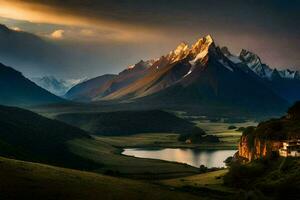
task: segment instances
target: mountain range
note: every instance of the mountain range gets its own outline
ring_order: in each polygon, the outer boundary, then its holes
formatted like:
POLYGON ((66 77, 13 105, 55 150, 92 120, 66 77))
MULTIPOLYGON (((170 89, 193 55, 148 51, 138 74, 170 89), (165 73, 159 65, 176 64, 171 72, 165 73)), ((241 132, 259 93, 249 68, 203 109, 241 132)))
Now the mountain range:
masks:
POLYGON ((241 52, 239 56, 235 56, 230 53, 226 47, 223 47, 222 50, 225 55, 233 62, 237 64, 245 64, 256 74, 264 81, 266 85, 273 89, 273 91, 286 100, 291 103, 293 103, 300 99, 300 72, 298 71, 287 69, 280 70, 278 69, 269 67, 267 64, 262 63, 261 59, 255 54, 251 52, 244 49, 241 52))
POLYGON ((106 74, 86 81, 76 80, 58 80, 53 77, 33 78, 36 84, 26 78, 19 72, 3 65, 0 66, 0 76, 2 96, 0 103, 8 105, 34 105, 65 102, 66 101, 52 94, 53 93, 72 101, 108 103, 112 105, 124 105, 130 109, 162 109, 181 110, 206 114, 222 114, 226 115, 248 113, 278 114, 284 112, 290 104, 300 99, 300 80, 298 71, 273 69, 262 62, 258 55, 244 49, 238 56, 231 54, 227 47, 218 47, 211 36, 207 36, 199 39, 192 46, 182 42, 171 52, 158 58, 145 61, 141 60, 136 64, 128 67, 118 74, 106 74), (63 95, 67 88, 76 82, 80 82, 74 86, 63 95), (42 88, 46 88, 49 92, 42 88))
POLYGON ((181 43, 171 52, 159 58, 146 61, 141 61, 136 64, 129 67, 117 75, 105 75, 95 78, 103 81, 102 84, 92 84, 93 79, 84 83, 86 86, 89 82, 93 85, 92 89, 84 87, 84 96, 79 88, 75 93, 73 89, 82 87, 83 83, 71 88, 72 94, 71 98, 66 95, 67 98, 78 101, 123 102, 144 105, 148 107, 163 108, 186 109, 197 110, 203 112, 210 112, 235 110, 239 110, 247 112, 257 111, 272 112, 284 111, 289 104, 300 99, 299 90, 300 79, 298 71, 273 69, 261 62, 261 60, 256 54, 243 49, 238 57, 230 53, 227 47, 222 47, 216 46, 212 37, 209 35, 201 38, 194 44, 190 46, 185 43, 181 43))

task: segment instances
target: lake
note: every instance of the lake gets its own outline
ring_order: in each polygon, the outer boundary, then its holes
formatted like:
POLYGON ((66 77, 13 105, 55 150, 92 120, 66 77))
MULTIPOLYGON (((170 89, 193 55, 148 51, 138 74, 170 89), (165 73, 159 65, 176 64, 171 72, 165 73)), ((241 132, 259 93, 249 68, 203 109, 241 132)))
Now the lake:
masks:
POLYGON ((173 148, 155 149, 133 148, 126 148, 122 153, 123 155, 132 156, 140 158, 147 158, 163 160, 168 161, 172 161, 176 162, 183 163, 196 167, 200 167, 200 165, 204 165, 209 168, 216 167, 225 167, 225 163, 223 162, 227 157, 232 156, 238 150, 201 150, 182 148, 173 148))

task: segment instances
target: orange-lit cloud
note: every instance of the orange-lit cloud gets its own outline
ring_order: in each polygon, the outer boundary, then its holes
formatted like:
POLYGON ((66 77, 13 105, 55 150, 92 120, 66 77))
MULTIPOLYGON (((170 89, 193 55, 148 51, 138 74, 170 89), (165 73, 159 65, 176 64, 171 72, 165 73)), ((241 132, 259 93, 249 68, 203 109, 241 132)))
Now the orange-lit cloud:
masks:
MULTIPOLYGON (((142 27, 132 26, 128 24, 125 24, 110 20, 103 20, 98 17, 96 19, 92 16, 85 16, 72 12, 68 10, 52 6, 35 3, 31 3, 25 2, 18 0, 0 0, 0 17, 4 17, 10 19, 19 20, 23 20, 28 21, 34 23, 44 23, 58 25, 63 25, 73 27, 80 27, 82 31, 78 31, 78 35, 84 35, 86 40, 88 38, 93 38, 99 40, 106 40, 129 41, 137 41, 140 39, 154 39, 160 36, 154 31, 148 30, 142 27)), ((59 38, 61 39, 63 35, 62 31, 53 33, 52 38, 58 39, 59 38)), ((72 30, 72 37, 76 33, 72 30)))
POLYGON ((11 27, 12 30, 17 31, 23 31, 18 27, 11 27))
POLYGON ((64 30, 63 30, 59 29, 61 30, 56 30, 52 33, 51 34, 50 36, 54 39, 63 39, 64 35, 64 30))
POLYGON ((19 20, 24 20, 37 23, 46 23, 53 24, 68 25, 85 26, 90 24, 89 19, 79 16, 75 16, 69 13, 66 13, 65 10, 60 9, 45 5, 39 4, 35 4, 27 3, 17 0, 0 0, 0 16, 7 18, 19 20))

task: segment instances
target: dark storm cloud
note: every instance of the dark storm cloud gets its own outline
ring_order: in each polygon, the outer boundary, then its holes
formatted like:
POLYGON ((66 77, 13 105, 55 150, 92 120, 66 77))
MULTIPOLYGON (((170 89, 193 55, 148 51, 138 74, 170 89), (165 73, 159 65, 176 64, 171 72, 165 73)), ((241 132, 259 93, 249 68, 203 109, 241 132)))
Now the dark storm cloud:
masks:
POLYGON ((85 1, 77 0, 68 0, 64 1, 58 0, 23 0, 23 2, 29 2, 52 6, 56 8, 64 9, 68 13, 116 21, 123 23, 138 24, 138 25, 159 27, 172 26, 180 24, 187 25, 192 25, 205 22, 212 23, 208 25, 225 27, 232 24, 244 27, 254 28, 254 27, 271 29, 278 28, 282 31, 282 28, 294 28, 299 22, 300 1, 294 0, 287 1, 285 0, 270 0, 266 1, 252 0, 233 0, 229 1, 211 0, 187 0, 183 1, 179 0, 126 0, 89 0, 85 1))

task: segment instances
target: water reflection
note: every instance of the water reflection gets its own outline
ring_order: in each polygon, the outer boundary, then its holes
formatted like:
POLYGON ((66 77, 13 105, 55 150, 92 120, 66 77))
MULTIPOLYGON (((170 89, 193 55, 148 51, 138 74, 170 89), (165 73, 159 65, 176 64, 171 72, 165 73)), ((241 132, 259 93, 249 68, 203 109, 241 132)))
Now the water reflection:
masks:
POLYGON ((173 161, 187 164, 195 167, 199 167, 200 165, 204 165, 209 168, 214 167, 225 167, 225 163, 223 162, 228 156, 233 156, 236 150, 203 150, 185 149, 177 148, 171 149, 173 148, 157 149, 147 149, 131 148, 127 148, 121 153, 124 155, 133 156, 141 158, 148 158, 164 160, 169 161, 173 161))

